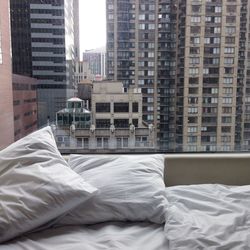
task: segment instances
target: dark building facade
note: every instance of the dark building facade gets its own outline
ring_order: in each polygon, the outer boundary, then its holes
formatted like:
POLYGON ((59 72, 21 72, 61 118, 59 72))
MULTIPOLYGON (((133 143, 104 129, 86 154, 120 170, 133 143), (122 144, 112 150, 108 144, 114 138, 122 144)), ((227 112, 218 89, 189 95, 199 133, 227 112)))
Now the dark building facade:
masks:
POLYGON ((38 107, 38 122, 39 126, 44 125, 48 119, 53 120, 57 111, 63 108, 65 103, 68 98, 74 95, 76 88, 74 79, 75 41, 74 32, 75 28, 74 24, 77 20, 74 16, 74 11, 78 12, 73 8, 79 6, 71 0, 31 0, 23 1, 11 0, 12 39, 13 61, 13 72, 24 75, 31 76, 38 79, 37 89, 38 107))

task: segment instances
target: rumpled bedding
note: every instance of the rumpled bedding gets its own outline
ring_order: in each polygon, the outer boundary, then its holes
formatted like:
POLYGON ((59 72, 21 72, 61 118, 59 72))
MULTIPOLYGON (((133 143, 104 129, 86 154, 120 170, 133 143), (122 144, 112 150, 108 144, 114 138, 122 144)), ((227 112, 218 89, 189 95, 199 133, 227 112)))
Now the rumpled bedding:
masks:
POLYGON ((167 213, 167 217, 165 225, 165 235, 169 242, 169 249, 189 249, 244 250, 250 250, 250 186, 227 186, 212 184, 205 184, 203 185, 179 186, 166 188, 166 193, 169 204, 167 213))
POLYGON ((168 250, 167 244, 167 240, 164 234, 164 226, 156 224, 148 223, 109 222, 107 223, 102 223, 90 226, 67 226, 54 228, 31 234, 24 236, 5 244, 0 247, 1 250, 115 250, 119 249, 136 250, 168 250))
POLYGON ((31 250, 35 249, 42 250, 58 249, 63 250, 101 250, 124 249, 167 250, 171 249, 188 250, 204 249, 215 250, 250 250, 250 186, 227 186, 215 184, 204 184, 202 185, 176 186, 166 188, 166 195, 168 202, 165 225, 159 225, 147 222, 109 222, 97 224, 89 226, 65 226, 47 229, 39 232, 27 234, 4 244, 0 245, 0 250, 31 250))

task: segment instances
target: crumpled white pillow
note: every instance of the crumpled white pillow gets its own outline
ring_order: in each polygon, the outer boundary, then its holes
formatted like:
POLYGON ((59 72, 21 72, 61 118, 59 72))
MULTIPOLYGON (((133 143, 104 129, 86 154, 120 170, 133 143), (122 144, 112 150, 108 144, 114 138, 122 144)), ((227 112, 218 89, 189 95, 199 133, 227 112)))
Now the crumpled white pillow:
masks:
POLYGON ((91 224, 108 221, 148 221, 161 224, 165 222, 166 205, 167 203, 165 196, 165 187, 163 179, 164 163, 164 155, 155 154, 157 155, 71 155, 69 161, 70 167, 79 174, 92 185, 99 189, 98 194, 91 198, 84 204, 78 206, 67 214, 57 222, 61 225, 70 224, 91 224))
POLYGON ((0 152, 0 243, 13 238, 21 234, 34 229, 56 218, 91 197, 97 190, 97 189, 86 183, 81 177, 68 167, 67 163, 60 154, 58 150, 50 127, 46 127, 14 143, 0 152))

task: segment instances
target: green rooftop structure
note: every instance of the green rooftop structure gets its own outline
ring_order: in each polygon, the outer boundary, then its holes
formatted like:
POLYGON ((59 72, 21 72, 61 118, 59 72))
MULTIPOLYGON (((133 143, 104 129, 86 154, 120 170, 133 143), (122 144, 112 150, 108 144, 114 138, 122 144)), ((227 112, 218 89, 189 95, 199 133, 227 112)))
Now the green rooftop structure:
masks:
POLYGON ((74 97, 67 100, 66 108, 61 110, 57 112, 56 117, 56 125, 59 127, 70 127, 72 124, 75 125, 75 128, 90 128, 91 122, 91 112, 83 107, 83 102, 80 98, 74 97))

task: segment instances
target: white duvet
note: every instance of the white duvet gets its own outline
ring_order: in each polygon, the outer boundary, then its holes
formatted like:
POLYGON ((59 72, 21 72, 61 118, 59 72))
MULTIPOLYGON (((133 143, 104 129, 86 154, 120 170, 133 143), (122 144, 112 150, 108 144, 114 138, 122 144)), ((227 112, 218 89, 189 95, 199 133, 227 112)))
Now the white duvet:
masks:
POLYGON ((120 249, 131 250, 168 250, 167 245, 167 239, 165 238, 163 225, 152 224, 148 223, 137 223, 116 222, 112 223, 103 223, 90 226, 66 226, 52 229, 48 229, 43 231, 24 236, 7 244, 0 246, 0 250, 116 250, 120 249))
POLYGON ((168 201, 167 216, 165 226, 148 223, 109 222, 88 226, 66 226, 49 229, 17 238, 16 240, 0 245, 0 250, 31 250, 35 249, 44 250, 53 250, 57 249, 64 250, 116 250, 120 249, 145 250, 166 250, 171 249, 176 250, 199 250, 203 249, 216 250, 250 250, 250 186, 233 187, 213 184, 206 184, 204 185, 178 186, 166 188, 166 194, 168 201))
POLYGON ((186 250, 193 249, 242 250, 250 250, 250 186, 232 187, 212 184, 202 185, 179 186, 167 188, 166 190, 167 198, 169 202, 165 232, 166 237, 169 241, 169 245, 170 249, 181 249, 186 250))

